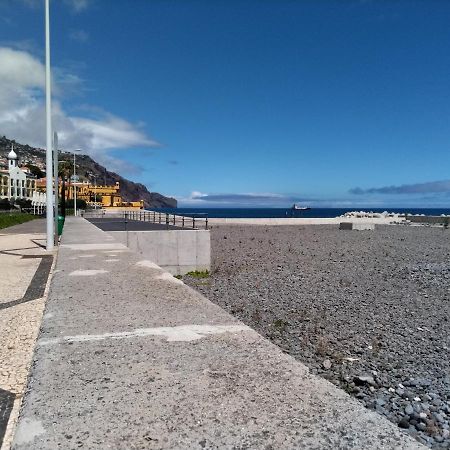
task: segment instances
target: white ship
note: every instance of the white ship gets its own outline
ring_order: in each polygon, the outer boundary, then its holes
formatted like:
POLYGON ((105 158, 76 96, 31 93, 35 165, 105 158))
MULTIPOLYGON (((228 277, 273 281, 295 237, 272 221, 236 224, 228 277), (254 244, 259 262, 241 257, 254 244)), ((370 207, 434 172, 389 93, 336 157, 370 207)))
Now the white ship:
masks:
POLYGON ((291 206, 291 210, 300 210, 302 211, 309 210, 312 208, 305 206, 300 206, 296 204, 293 204, 292 208, 291 206))

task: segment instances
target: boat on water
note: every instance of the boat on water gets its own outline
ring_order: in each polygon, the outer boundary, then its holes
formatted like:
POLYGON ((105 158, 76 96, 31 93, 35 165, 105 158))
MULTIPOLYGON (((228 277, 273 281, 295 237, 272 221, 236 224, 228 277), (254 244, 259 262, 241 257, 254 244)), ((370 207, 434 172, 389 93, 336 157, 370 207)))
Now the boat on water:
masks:
POLYGON ((296 211, 294 210, 306 211, 304 210, 309 210, 312 208, 305 206, 300 206, 296 204, 293 204, 292 208, 291 206, 291 210, 296 211))

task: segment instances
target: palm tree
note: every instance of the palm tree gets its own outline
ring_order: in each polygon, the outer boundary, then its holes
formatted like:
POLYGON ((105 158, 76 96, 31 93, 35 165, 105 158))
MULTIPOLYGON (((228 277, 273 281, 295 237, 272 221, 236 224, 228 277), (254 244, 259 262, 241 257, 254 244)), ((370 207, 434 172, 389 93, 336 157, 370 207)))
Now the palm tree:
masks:
POLYGON ((58 170, 58 177, 61 177, 62 181, 61 194, 61 214, 64 218, 66 215, 66 181, 70 178, 72 171, 72 167, 68 161, 61 161, 58 170))

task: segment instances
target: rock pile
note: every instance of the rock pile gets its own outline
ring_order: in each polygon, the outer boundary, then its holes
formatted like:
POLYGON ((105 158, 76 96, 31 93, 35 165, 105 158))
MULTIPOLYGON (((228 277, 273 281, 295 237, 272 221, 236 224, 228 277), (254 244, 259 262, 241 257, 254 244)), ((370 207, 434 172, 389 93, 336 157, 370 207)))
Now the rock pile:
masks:
POLYGON ((352 212, 347 212, 339 217, 344 218, 382 218, 387 219, 385 218, 400 219, 404 219, 406 214, 402 214, 385 211, 381 213, 369 211, 370 212, 362 211, 350 211, 352 212))

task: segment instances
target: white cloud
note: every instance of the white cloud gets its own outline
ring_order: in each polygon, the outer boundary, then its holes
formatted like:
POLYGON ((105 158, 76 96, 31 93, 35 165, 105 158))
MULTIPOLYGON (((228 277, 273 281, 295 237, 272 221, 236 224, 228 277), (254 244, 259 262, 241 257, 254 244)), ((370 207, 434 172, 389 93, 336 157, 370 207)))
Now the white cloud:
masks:
POLYGON ((64 0, 64 2, 68 5, 76 12, 80 12, 88 8, 89 4, 91 3, 90 0, 64 0))
POLYGON ((45 74, 43 65, 35 58, 25 51, 15 50, 10 48, 0 47, 0 78, 2 81, 10 86, 15 85, 21 88, 43 88, 45 81, 45 74))
MULTIPOLYGON (((101 162, 107 163, 110 169, 119 170, 130 167, 108 154, 108 150, 136 147, 149 147, 159 145, 147 136, 141 124, 136 125, 112 114, 93 107, 89 108, 88 117, 70 115, 64 110, 61 99, 70 86, 82 83, 79 78, 63 70, 56 70, 53 109, 54 128, 59 134, 60 147, 67 150, 80 148, 101 162)), ((19 142, 41 147, 45 147, 45 118, 44 99, 45 73, 43 63, 27 52, 4 47, 0 47, 0 134, 15 139, 19 142)))
POLYGON ((287 207, 295 203, 305 201, 298 195, 286 195, 274 193, 220 193, 208 194, 198 191, 194 191, 187 197, 180 197, 176 199, 184 206, 211 206, 228 206, 226 207, 239 206, 268 207, 287 207))
MULTIPOLYGON (((82 12, 88 8, 92 2, 92 0, 63 0, 66 5, 76 13, 82 12)), ((41 6, 43 4, 43 0, 22 0, 22 4, 23 3, 28 6, 33 8, 41 6)))
POLYGON ((70 31, 69 35, 70 39, 71 39, 77 42, 84 43, 88 41, 89 39, 89 34, 84 30, 80 29, 78 30, 74 30, 70 31))

